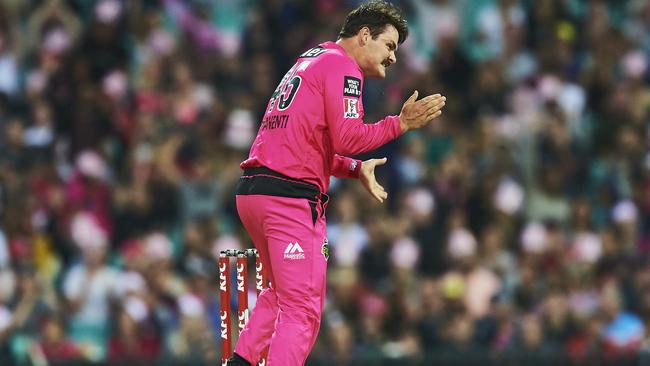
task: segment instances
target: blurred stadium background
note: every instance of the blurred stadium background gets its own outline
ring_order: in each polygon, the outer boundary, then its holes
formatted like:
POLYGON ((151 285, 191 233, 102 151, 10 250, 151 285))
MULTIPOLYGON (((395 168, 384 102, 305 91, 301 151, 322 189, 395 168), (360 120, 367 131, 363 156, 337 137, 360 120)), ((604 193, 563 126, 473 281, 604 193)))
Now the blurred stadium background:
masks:
MULTIPOLYGON (((388 204, 376 205, 356 181, 333 181, 328 230, 333 253, 329 266, 329 290, 319 338, 308 365, 598 365, 644 365, 650 352, 650 67, 650 1, 637 0, 399 0, 410 22, 411 37, 402 45, 385 81, 367 80, 363 93, 368 122, 396 113, 414 88, 424 93, 442 92, 448 99, 445 114, 429 126, 362 158, 387 156, 390 162, 378 172, 390 195, 388 204)), ((219 357, 216 253, 223 248, 247 248, 251 244, 236 215, 232 191, 270 93, 299 53, 322 41, 335 39, 346 13, 359 3, 351 0, 0 0, 0 365, 154 364, 215 365, 219 357)))

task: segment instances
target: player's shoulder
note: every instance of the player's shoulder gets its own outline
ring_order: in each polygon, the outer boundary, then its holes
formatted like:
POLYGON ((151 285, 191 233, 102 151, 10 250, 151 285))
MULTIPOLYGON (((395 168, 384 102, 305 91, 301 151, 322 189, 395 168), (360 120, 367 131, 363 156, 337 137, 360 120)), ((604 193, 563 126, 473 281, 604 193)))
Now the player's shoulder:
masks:
POLYGON ((330 55, 336 52, 336 49, 329 47, 328 42, 320 44, 307 50, 298 56, 299 59, 306 59, 317 60, 322 59, 326 57, 325 55, 330 55))
POLYGON ((335 67, 338 69, 355 68, 355 63, 345 52, 340 46, 333 42, 325 42, 302 53, 298 58, 300 60, 307 60, 317 68, 323 67, 328 68, 335 67))

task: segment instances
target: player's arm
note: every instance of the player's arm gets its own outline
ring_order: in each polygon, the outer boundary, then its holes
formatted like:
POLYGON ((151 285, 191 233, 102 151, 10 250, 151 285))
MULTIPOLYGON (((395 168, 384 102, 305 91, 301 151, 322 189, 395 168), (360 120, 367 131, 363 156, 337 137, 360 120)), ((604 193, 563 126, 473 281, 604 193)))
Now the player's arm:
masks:
POLYGON ((343 155, 354 155, 373 150, 394 139, 402 133, 398 116, 389 116, 384 119, 373 124, 364 124, 361 115, 361 93, 360 76, 357 71, 342 67, 331 67, 322 76, 325 115, 333 148, 336 153, 343 155), (358 80, 357 89, 353 87, 358 80))
POLYGON ((335 154, 332 160, 331 167, 331 174, 338 178, 349 178, 358 179, 360 171, 361 171, 362 161, 347 157, 335 154))
POLYGON ((326 118, 333 146, 336 153, 344 155, 354 155, 373 150, 394 139, 409 130, 422 127, 442 113, 446 98, 438 94, 433 95, 417 100, 418 92, 416 91, 404 104, 399 116, 388 116, 382 120, 372 124, 365 124, 362 119, 360 110, 361 100, 361 90, 350 90, 350 85, 354 85, 354 79, 360 80, 353 70, 342 68, 331 68, 329 72, 322 77, 326 118))
POLYGON ((365 161, 361 161, 335 154, 333 158, 332 167, 332 175, 339 178, 350 178, 359 179, 361 183, 364 187, 377 201, 382 202, 387 198, 388 194, 384 189, 377 181, 374 173, 375 167, 386 163, 387 158, 377 159, 370 159, 365 161))
POLYGON ((375 167, 386 163, 387 158, 377 159, 370 159, 365 161, 361 161, 335 154, 332 163, 332 175, 339 178, 350 178, 359 179, 361 183, 364 187, 377 201, 382 202, 387 198, 388 194, 384 189, 377 181, 374 173, 375 167))

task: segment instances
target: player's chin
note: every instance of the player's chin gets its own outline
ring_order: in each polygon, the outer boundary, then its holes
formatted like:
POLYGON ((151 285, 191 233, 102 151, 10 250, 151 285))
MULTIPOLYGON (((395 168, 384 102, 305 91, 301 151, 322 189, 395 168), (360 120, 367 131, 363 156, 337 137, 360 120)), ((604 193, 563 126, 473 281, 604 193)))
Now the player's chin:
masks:
POLYGON ((379 64, 377 67, 373 68, 369 68, 365 74, 365 77, 372 78, 384 79, 386 76, 386 69, 383 65, 379 64))
POLYGON ((377 70, 377 78, 382 79, 384 79, 386 76, 386 67, 380 64, 377 70))

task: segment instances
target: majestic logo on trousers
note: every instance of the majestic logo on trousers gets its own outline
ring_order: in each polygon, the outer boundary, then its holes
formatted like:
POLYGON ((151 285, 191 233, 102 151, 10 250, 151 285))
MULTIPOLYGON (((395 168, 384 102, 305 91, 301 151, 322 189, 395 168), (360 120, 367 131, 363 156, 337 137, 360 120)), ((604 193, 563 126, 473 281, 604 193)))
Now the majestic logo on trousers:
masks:
POLYGON ((301 247, 298 242, 294 243, 289 243, 289 244, 285 250, 284 254, 284 258, 293 260, 300 259, 304 259, 305 257, 304 251, 301 247))

